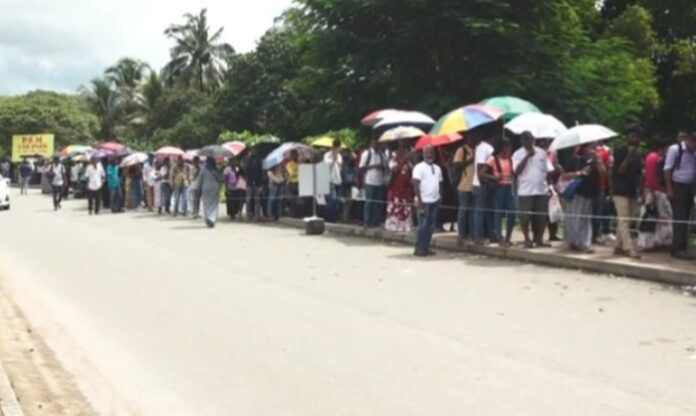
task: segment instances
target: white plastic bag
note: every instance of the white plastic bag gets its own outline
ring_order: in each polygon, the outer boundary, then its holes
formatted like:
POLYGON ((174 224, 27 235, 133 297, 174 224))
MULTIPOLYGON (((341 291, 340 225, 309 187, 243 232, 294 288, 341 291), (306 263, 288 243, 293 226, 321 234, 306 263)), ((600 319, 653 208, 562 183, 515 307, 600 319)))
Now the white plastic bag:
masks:
POLYGON ((552 188, 550 188, 549 207, 549 222, 553 224, 557 223, 563 220, 563 209, 561 203, 560 198, 557 192, 552 188))

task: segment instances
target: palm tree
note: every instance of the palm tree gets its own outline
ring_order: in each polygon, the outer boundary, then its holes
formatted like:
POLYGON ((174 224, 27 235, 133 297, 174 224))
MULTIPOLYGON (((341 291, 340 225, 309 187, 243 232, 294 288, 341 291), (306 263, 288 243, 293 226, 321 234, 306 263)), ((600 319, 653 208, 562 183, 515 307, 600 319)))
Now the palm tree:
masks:
POLYGON ((89 85, 80 87, 79 91, 83 98, 89 110, 98 117, 100 125, 100 139, 111 139, 115 138, 117 129, 121 120, 122 110, 118 91, 114 88, 110 79, 106 78, 96 78, 91 81, 89 85))
POLYGON ((207 9, 203 8, 198 15, 184 14, 185 24, 171 25, 165 30, 164 34, 175 41, 175 46, 170 49, 171 60, 163 70, 165 81, 169 87, 178 82, 185 86, 191 86, 203 91, 212 91, 222 83, 227 58, 235 52, 232 46, 226 43, 218 43, 224 28, 221 27, 210 36, 207 18, 207 9))
POLYGON ((137 102, 139 90, 148 70, 151 68, 145 63, 135 59, 126 57, 121 59, 114 65, 108 68, 105 73, 107 78, 112 81, 120 94, 125 113, 131 114, 137 110, 137 102))

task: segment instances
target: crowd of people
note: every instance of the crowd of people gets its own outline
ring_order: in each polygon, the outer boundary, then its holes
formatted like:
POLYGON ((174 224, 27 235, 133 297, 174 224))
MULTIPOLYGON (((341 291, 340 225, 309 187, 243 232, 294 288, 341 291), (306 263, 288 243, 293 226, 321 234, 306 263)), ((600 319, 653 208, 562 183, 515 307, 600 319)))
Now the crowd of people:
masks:
MULTIPOLYGON (((527 132, 518 137, 505 138, 501 129, 489 128, 471 132, 460 142, 440 147, 429 146, 416 153, 411 140, 382 143, 373 139, 368 148, 355 152, 342 148, 340 141, 311 161, 300 160, 297 150, 291 150, 283 162, 265 171, 256 149, 250 149, 241 157, 233 157, 221 164, 215 158, 150 158, 144 162, 121 168, 116 157, 67 166, 58 157, 41 169, 52 189, 54 210, 58 210, 69 186, 86 196, 89 214, 99 214, 103 205, 116 214, 127 209, 141 209, 174 216, 203 217, 208 227, 216 225, 220 200, 224 201, 227 216, 233 221, 245 215, 248 220, 277 220, 283 215, 300 218, 308 215, 312 200, 299 196, 299 163, 322 162, 329 166, 330 194, 323 196, 321 214, 328 222, 360 221, 366 227, 383 227, 390 232, 417 233, 415 256, 433 255, 430 244, 434 231, 456 230, 460 243, 513 245, 518 222, 523 248, 546 247, 562 238, 568 249, 590 254, 596 244, 614 244, 614 254, 638 259, 642 251, 668 249, 676 259, 691 260, 689 241, 696 177, 696 135, 682 130, 676 140, 659 140, 645 153, 641 128, 632 124, 612 150, 605 142, 590 143, 562 152, 549 151, 552 139, 536 138, 527 132)), ((33 170, 25 160, 18 169, 24 194, 33 170)))

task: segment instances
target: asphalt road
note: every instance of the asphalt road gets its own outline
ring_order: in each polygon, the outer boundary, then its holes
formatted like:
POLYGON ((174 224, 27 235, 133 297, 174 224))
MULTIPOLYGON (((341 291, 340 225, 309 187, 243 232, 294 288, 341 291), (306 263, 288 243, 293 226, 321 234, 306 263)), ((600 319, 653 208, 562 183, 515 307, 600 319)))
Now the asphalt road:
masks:
POLYGON ((301 235, 297 230, 226 222, 209 231, 198 221, 159 217, 144 213, 88 216, 83 201, 67 201, 60 212, 52 212, 50 198, 35 195, 14 198, 12 211, 0 213, 0 281, 101 414, 183 415, 633 415, 696 415, 696 298, 652 284, 475 257, 443 256, 426 260, 412 260, 409 248, 359 240, 301 235))

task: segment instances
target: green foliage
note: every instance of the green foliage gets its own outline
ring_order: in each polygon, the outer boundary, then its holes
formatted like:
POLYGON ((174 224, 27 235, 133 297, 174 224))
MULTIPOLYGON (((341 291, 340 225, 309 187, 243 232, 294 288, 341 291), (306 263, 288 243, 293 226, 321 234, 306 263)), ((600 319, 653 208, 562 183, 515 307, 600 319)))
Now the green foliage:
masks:
POLYGON ((310 145, 314 140, 324 137, 329 137, 333 139, 338 139, 345 146, 350 149, 356 149, 362 142, 359 134, 357 130, 348 128, 343 129, 331 131, 326 132, 326 133, 313 136, 309 136, 303 139, 303 143, 310 145))
POLYGON ((219 135, 218 140, 219 143, 223 143, 231 141, 239 141, 246 144, 248 146, 253 146, 259 143, 279 143, 281 139, 269 134, 255 134, 247 130, 239 132, 226 130, 219 135))
POLYGON ((78 97, 42 91, 35 91, 28 94, 8 97, 0 97, 0 153, 11 154, 11 138, 13 134, 51 133, 55 134, 55 145, 57 150, 71 143, 91 144, 95 142, 97 137, 98 123, 97 118, 84 108, 78 97))

